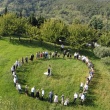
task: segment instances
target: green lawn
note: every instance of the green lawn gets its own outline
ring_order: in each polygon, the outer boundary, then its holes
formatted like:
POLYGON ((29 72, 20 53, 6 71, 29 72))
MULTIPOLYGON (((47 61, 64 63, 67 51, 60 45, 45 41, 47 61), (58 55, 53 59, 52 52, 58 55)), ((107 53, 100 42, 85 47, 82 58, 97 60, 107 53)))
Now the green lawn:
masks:
POLYGON ((48 50, 49 51, 54 51, 55 49, 53 45, 47 43, 43 43, 42 47, 39 42, 33 41, 32 45, 29 42, 25 41, 20 42, 15 40, 11 42, 10 43, 7 39, 3 39, 1 40, 0 41, 0 110, 110 110, 110 86, 109 88, 110 82, 110 73, 109 75, 110 67, 108 66, 103 64, 100 60, 96 58, 92 52, 92 51, 88 50, 84 51, 81 51, 81 54, 87 55, 92 61, 94 63, 95 67, 95 74, 89 86, 88 96, 86 101, 84 105, 82 107, 79 103, 79 99, 74 105, 70 103, 70 105, 66 107, 67 106, 62 106, 60 103, 56 105, 55 103, 50 104, 47 100, 49 91, 52 90, 54 91, 54 94, 57 93, 59 97, 59 101, 61 99, 61 95, 63 94, 70 99, 70 102, 72 102, 74 92, 79 92, 79 86, 81 81, 85 83, 85 78, 88 74, 88 69, 84 63, 80 61, 74 59, 60 58, 47 60, 41 59, 38 60, 34 59, 34 61, 27 64, 25 64, 17 70, 17 74, 20 82, 21 83, 23 88, 27 84, 30 90, 32 86, 35 86, 37 90, 38 89, 44 88, 45 92, 45 101, 42 101, 25 96, 25 94, 19 94, 17 90, 15 88, 13 83, 13 79, 10 70, 11 67, 17 59, 21 60, 22 57, 29 56, 33 53, 35 56, 35 52, 48 50), (43 73, 47 71, 47 68, 50 63, 52 67, 52 72, 54 74, 50 77, 45 76, 43 73))

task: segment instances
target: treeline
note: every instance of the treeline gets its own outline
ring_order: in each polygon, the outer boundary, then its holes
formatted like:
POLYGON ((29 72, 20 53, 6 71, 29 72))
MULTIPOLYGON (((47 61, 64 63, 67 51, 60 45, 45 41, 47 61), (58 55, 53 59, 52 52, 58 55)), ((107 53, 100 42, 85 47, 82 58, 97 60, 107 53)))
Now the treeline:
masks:
POLYGON ((67 24, 64 22, 58 19, 46 19, 40 16, 41 17, 37 18, 33 14, 28 17, 24 17, 20 14, 8 13, 7 12, 1 16, 0 17, 0 35, 3 36, 9 36, 11 41, 11 36, 18 36, 19 40, 24 36, 32 42, 33 39, 38 39, 36 40, 51 42, 56 44, 57 43, 65 43, 72 46, 73 48, 78 49, 84 48, 86 44, 89 43, 96 41, 100 43, 101 45, 110 46, 110 32, 103 29, 104 27, 103 21, 101 19, 94 17, 96 18, 91 19, 89 23, 87 24, 83 24, 79 21, 77 19, 74 23, 70 24, 67 24))
MULTIPOLYGON (((1 0, 0 3, 0 12, 3 13, 6 6, 10 12, 14 12, 17 13, 22 12, 22 15, 25 16, 30 16, 30 14, 34 13, 36 17, 40 16, 40 15, 45 17, 46 18, 56 18, 61 19, 66 22, 70 24, 76 19, 80 20, 80 22, 84 23, 88 23, 90 20, 91 19, 95 16, 99 17, 103 19, 106 25, 106 21, 107 17, 110 15, 110 0, 1 0)), ((110 24, 110 19, 108 19, 108 23, 110 24)))

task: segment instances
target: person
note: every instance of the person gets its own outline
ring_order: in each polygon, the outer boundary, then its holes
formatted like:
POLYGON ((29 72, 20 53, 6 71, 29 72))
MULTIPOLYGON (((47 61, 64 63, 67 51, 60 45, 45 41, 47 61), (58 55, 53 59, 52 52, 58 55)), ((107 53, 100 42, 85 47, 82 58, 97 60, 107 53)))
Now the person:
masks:
POLYGON ((35 87, 32 87, 31 90, 31 97, 35 98, 34 97, 35 87))
POLYGON ((54 99, 54 103, 58 103, 58 96, 59 95, 55 94, 54 99))
POLYGON ((21 87, 21 86, 18 82, 16 85, 16 87, 19 92, 20 94, 22 90, 21 87))
POLYGON ((11 69, 12 75, 13 73, 15 70, 14 71, 14 66, 12 66, 11 69))
POLYGON ((26 84, 25 89, 25 93, 28 97, 29 94, 28 91, 28 86, 26 84))
POLYGON ((26 55, 25 60, 25 62, 28 63, 28 57, 26 55))
POLYGON ((49 65, 48 70, 48 76, 51 76, 51 65, 49 65))
POLYGON ((39 99, 40 97, 40 95, 39 88, 36 93, 36 98, 39 99))
POLYGON ((59 52, 55 51, 55 59, 57 57, 58 53, 59 52))
POLYGON ((75 92, 74 97, 73 103, 75 103, 76 99, 78 98, 78 94, 76 93, 75 92))
POLYGON ((49 65, 47 72, 43 73, 46 74, 44 75, 51 76, 51 66, 49 65))
POLYGON ((61 48, 61 53, 64 49, 64 45, 62 43, 61 48))
POLYGON ((52 103, 53 96, 53 92, 51 90, 49 93, 49 102, 52 103))
POLYGON ((81 97, 81 104, 82 106, 85 100, 85 96, 82 92, 81 97))
POLYGON ((12 75, 13 75, 14 78, 16 76, 16 72, 14 70, 12 75))
POLYGON ((34 54, 31 54, 30 59, 32 62, 34 58, 34 54))
POLYGON ((14 82, 14 86, 16 86, 17 81, 17 77, 15 75, 13 80, 14 82))
POLYGON ((63 52, 63 58, 64 58, 67 52, 65 49, 63 52))
POLYGON ((71 56, 70 55, 69 51, 68 53, 67 51, 67 57, 71 56))
POLYGON ((61 104, 64 105, 64 95, 62 95, 61 98, 61 104))
POLYGON ((85 85, 81 82, 80 86, 80 90, 83 90, 83 85, 85 85))
POLYGON ((18 60, 16 60, 15 65, 15 69, 17 69, 18 65, 18 60))
POLYGON ((55 56, 55 52, 52 52, 52 58, 56 57, 55 56))
POLYGON ((22 56, 22 61, 21 61, 23 65, 24 63, 24 58, 22 56))
POLYGON ((44 89, 41 89, 42 97, 41 95, 41 100, 44 100, 44 93, 45 93, 44 89))
POLYGON ((64 104, 66 107, 69 103, 69 98, 66 98, 65 102, 64 100, 64 104))
POLYGON ((84 91, 83 92, 87 91, 88 89, 88 84, 85 83, 84 87, 84 91))

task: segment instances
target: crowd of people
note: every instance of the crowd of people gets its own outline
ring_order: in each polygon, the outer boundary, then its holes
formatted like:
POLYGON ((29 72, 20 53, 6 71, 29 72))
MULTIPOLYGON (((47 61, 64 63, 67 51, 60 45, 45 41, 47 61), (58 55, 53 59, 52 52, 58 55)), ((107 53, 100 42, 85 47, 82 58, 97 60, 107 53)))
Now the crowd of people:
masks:
MULTIPOLYGON (((49 59, 53 58, 60 57, 60 53, 56 52, 58 51, 52 52, 44 51, 46 52, 37 52, 35 56, 33 55, 35 54, 31 54, 30 58, 29 56, 29 59, 27 55, 25 58, 22 57, 21 61, 17 60, 15 62, 11 68, 11 70, 13 78, 14 85, 19 92, 20 93, 24 93, 28 96, 42 100, 44 100, 45 92, 43 88, 36 90, 35 86, 34 88, 33 86, 31 89, 29 94, 29 88, 27 84, 25 87, 25 91, 23 91, 23 90, 20 83, 19 84, 19 79, 16 73, 17 68, 21 66, 25 63, 27 63, 30 61, 28 60, 33 61, 34 59, 34 57, 38 59, 41 58, 45 58, 49 59)), ((75 103, 78 98, 83 106, 83 104, 86 98, 88 91, 89 87, 89 83, 90 83, 94 75, 94 66, 87 56, 81 55, 77 52, 75 52, 74 55, 74 59, 75 59, 79 60, 83 62, 88 66, 89 72, 88 77, 87 75, 85 83, 83 82, 79 85, 79 89, 78 93, 74 93, 73 98, 72 104, 73 103, 75 103)), ((70 102, 68 97, 64 98, 66 97, 62 94, 61 98, 60 96, 60 102, 57 94, 54 95, 53 91, 50 91, 48 95, 48 100, 50 103, 55 102, 53 103, 57 103, 61 102, 61 104, 66 106, 69 105, 70 102)), ((72 56, 69 52, 68 50, 64 50, 64 48, 62 45, 61 50, 63 54, 63 59, 66 56, 71 58, 72 56)), ((51 66, 49 64, 48 72, 48 76, 52 75, 51 74, 50 70, 51 66)))

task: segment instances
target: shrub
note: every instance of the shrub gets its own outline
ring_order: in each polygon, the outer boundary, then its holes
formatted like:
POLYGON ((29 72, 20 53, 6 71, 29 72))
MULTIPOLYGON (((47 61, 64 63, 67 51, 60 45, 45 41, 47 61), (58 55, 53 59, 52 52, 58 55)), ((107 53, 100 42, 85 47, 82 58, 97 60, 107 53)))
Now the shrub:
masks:
POLYGON ((94 49, 94 53, 97 57, 101 58, 110 56, 110 48, 106 47, 99 46, 94 49))
POLYGON ((110 63, 110 57, 104 57, 106 58, 102 58, 102 62, 107 65, 109 65, 110 63))

